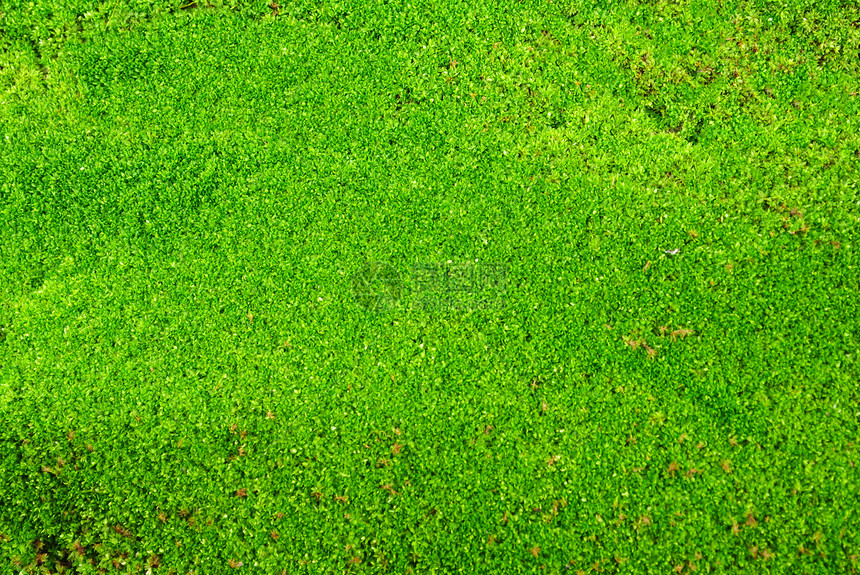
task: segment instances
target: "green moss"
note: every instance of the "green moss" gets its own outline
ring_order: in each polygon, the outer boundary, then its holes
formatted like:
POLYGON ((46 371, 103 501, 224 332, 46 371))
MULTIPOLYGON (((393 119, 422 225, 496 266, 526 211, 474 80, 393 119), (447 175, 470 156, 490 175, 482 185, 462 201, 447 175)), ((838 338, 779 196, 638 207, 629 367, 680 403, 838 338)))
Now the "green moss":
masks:
POLYGON ((356 3, 144 3, 121 0, 113 4, 5 4, 0 49, 0 486, 0 573, 194 572, 335 573, 485 573, 668 572, 848 572, 856 566, 858 281, 857 92, 858 9, 852 3, 696 2, 464 5, 396 3, 373 9, 356 3))

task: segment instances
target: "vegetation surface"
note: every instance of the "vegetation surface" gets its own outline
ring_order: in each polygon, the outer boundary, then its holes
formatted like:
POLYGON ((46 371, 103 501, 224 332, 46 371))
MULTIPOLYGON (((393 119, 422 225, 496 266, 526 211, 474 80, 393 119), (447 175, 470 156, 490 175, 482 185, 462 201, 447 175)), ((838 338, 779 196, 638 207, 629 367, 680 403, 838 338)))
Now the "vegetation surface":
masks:
POLYGON ((418 0, 200 4, 143 0, 3 0, 0 14, 0 573, 855 573, 860 567, 858 416, 860 161, 860 9, 854 1, 449 2, 418 0))

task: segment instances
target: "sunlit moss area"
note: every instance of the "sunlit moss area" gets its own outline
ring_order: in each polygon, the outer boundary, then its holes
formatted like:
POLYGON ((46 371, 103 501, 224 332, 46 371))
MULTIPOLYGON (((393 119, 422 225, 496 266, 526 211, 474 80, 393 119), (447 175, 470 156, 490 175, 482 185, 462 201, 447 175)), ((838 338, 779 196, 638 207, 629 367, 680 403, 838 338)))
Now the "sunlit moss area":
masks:
POLYGON ((852 573, 860 569, 859 298, 860 6, 847 1, 416 2, 213 2, 13 0, 0 8, 0 573, 341 574, 852 573))

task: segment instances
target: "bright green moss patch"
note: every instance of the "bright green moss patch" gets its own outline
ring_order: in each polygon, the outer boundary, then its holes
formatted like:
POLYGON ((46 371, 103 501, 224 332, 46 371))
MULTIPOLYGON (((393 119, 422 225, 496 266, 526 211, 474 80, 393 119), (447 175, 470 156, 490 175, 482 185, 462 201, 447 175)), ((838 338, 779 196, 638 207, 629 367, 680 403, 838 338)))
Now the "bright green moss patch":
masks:
POLYGON ((0 92, 0 573, 524 573, 851 572, 858 569, 858 288, 858 63, 860 11, 848 2, 631 3, 608 8, 587 3, 477 6, 399 2, 372 9, 357 3, 156 4, 121 1, 99 5, 3 4, 0 92), (429 268, 445 278, 425 308, 429 268), (442 307, 448 295, 465 309, 442 307))

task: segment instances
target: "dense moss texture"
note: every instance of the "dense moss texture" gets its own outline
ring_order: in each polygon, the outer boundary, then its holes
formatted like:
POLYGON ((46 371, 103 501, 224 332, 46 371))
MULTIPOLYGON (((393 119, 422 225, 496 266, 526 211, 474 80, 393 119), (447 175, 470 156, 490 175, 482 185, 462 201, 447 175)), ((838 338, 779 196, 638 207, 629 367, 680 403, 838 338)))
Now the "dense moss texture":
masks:
POLYGON ((137 2, 11 2, 2 3, 0 47, 0 573, 714 573, 849 573, 858 569, 858 435, 858 61, 860 13, 855 2, 494 2, 476 6, 455 2, 290 2, 250 5, 137 2), (445 281, 491 262, 504 266, 504 278, 462 309, 414 305, 423 293, 415 266, 437 263, 445 281))

